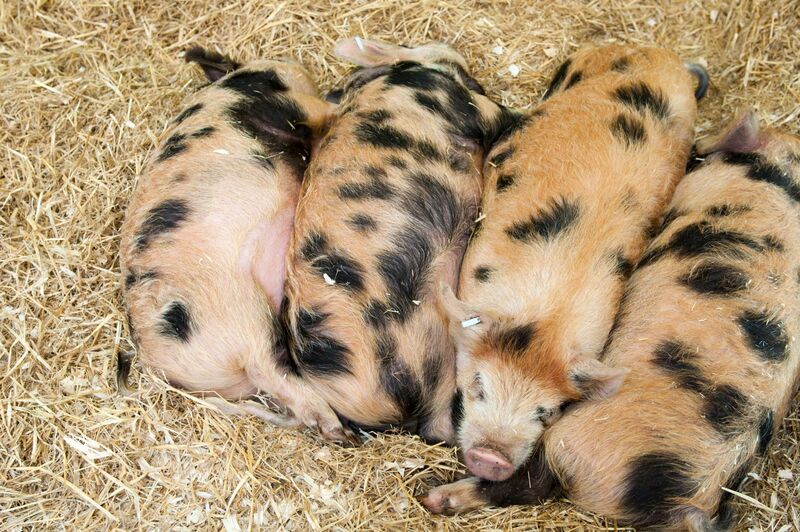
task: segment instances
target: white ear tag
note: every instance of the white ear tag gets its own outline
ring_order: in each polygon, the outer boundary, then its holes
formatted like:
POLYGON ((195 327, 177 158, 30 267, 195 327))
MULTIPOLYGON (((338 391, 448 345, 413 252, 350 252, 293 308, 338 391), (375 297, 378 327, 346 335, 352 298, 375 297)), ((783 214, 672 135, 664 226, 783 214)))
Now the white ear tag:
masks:
POLYGON ((481 321, 480 317, 475 317, 469 318, 461 322, 462 328, 469 328, 481 323, 481 321))
POLYGON ((360 51, 364 52, 364 47, 362 39, 360 37, 356 36, 354 39, 356 44, 360 51))

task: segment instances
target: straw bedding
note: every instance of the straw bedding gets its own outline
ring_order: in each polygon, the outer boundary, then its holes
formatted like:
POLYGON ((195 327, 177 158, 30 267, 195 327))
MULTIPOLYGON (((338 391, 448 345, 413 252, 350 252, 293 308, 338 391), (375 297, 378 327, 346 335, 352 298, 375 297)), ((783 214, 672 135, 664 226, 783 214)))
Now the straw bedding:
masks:
MULTIPOLYGON (((278 430, 251 418, 227 419, 196 400, 137 370, 131 377, 139 395, 126 399, 115 394, 115 353, 131 349, 120 306, 117 235, 123 213, 149 150, 182 101, 201 81, 198 71, 182 62, 181 51, 194 43, 216 48, 239 58, 293 56, 302 61, 328 89, 348 70, 329 53, 337 39, 357 35, 410 44, 445 39, 464 53, 491 95, 508 104, 527 108, 536 102, 555 66, 581 43, 619 41, 663 45, 676 49, 683 58, 707 64, 713 82, 709 96, 701 103, 698 131, 701 136, 742 105, 752 103, 766 122, 800 134, 800 10, 794 0, 723 2, 540 1, 332 2, 325 0, 272 1, 0 0, 0 359, 0 529, 118 528, 283 529, 546 529, 610 529, 616 525, 557 501, 538 507, 483 511, 455 518, 429 517, 412 496, 454 477, 460 469, 452 449, 428 447, 415 437, 384 435, 357 449, 339 449, 310 434, 278 430)), ((765 459, 755 466, 739 498, 739 529, 796 530, 800 528, 800 413, 796 403, 765 459)))

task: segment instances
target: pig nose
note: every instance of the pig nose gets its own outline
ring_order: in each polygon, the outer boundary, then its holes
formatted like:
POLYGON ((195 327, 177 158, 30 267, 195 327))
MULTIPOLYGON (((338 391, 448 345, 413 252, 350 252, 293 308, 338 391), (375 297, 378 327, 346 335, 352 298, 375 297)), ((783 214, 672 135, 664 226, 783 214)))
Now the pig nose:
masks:
POLYGON ((501 453, 491 449, 480 447, 475 447, 468 450, 465 454, 466 465, 471 473, 481 478, 492 481, 503 481, 508 479, 513 473, 515 469, 509 459, 501 453))

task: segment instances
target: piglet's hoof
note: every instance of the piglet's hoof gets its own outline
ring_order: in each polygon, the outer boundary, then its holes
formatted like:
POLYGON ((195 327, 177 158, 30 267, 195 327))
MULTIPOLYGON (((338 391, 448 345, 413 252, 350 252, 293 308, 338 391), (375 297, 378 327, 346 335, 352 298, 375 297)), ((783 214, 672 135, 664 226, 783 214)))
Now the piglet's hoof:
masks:
POLYGON ((327 427, 327 428, 320 424, 320 431, 324 439, 338 444, 343 447, 356 447, 361 445, 361 441, 352 431, 341 426, 333 427, 327 427))
POLYGON ((432 513, 437 514, 451 515, 455 513, 454 506, 455 501, 451 501, 448 493, 447 486, 440 486, 442 487, 435 488, 428 493, 418 497, 419 502, 432 513))
POLYGON ((453 483, 440 486, 433 489, 425 495, 418 497, 420 503, 433 513, 451 515, 487 506, 485 502, 478 492, 477 487, 480 480, 475 477, 470 477, 453 483))
POLYGON ((476 447, 466 451, 465 456, 465 461, 468 468, 471 473, 481 478, 492 481, 504 481, 511 477, 515 469, 512 463, 501 453, 492 449, 476 447))

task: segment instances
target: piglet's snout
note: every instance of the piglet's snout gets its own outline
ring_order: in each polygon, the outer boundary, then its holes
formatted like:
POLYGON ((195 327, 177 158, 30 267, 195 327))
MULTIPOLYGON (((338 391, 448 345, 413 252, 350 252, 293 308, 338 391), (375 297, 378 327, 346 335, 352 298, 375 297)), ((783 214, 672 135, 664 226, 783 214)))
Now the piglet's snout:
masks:
POLYGON ((513 473, 515 468, 509 459, 504 455, 498 451, 482 447, 473 447, 466 451, 465 456, 466 465, 471 473, 481 478, 492 481, 503 481, 508 479, 513 473))

